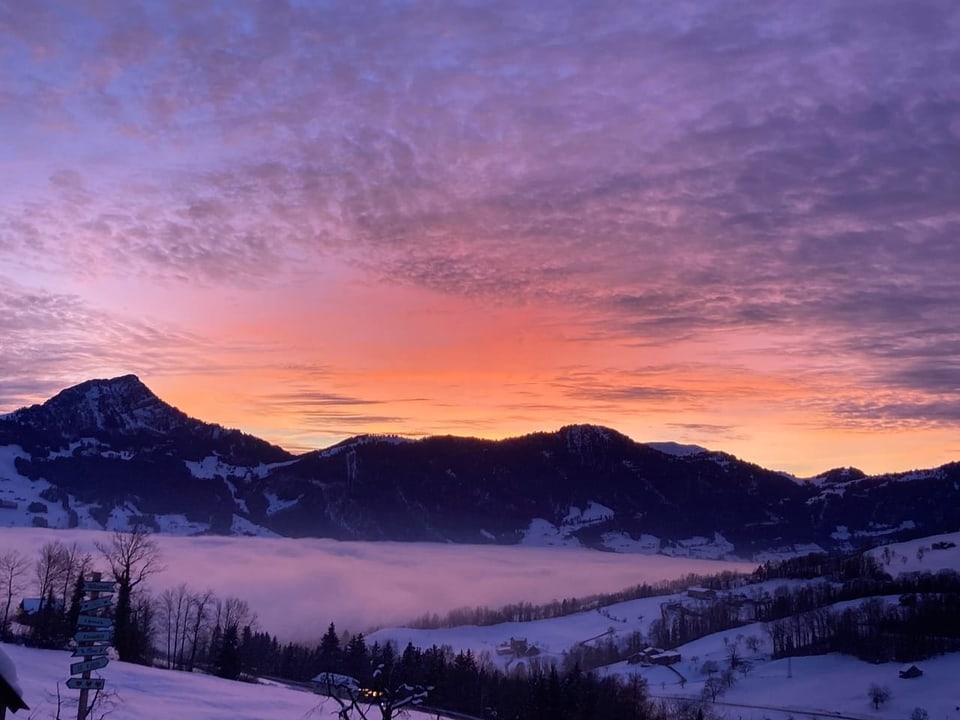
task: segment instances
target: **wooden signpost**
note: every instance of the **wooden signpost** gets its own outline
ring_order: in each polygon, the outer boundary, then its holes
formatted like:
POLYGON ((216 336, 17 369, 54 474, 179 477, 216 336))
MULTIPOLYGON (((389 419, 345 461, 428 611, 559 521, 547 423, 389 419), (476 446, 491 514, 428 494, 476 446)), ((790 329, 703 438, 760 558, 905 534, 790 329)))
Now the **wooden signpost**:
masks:
POLYGON ((90 678, 90 671, 105 668, 109 661, 106 655, 112 635, 113 624, 110 618, 96 613, 109 609, 112 603, 111 596, 115 589, 115 582, 101 581, 101 573, 92 573, 92 580, 83 582, 83 591, 90 594, 89 599, 81 601, 76 633, 74 637, 78 645, 72 657, 84 658, 82 662, 71 663, 70 675, 82 674, 81 677, 71 677, 66 682, 67 688, 80 690, 77 719, 86 720, 88 701, 88 694, 90 690, 100 691, 104 686, 104 678, 90 678))
POLYGON ((99 690, 104 687, 105 681, 103 678, 81 678, 71 677, 66 681, 66 685, 69 689, 90 690, 99 690))
POLYGON ((81 613, 87 613, 101 609, 110 607, 112 604, 112 600, 109 595, 104 597, 100 597, 80 602, 79 607, 81 613))

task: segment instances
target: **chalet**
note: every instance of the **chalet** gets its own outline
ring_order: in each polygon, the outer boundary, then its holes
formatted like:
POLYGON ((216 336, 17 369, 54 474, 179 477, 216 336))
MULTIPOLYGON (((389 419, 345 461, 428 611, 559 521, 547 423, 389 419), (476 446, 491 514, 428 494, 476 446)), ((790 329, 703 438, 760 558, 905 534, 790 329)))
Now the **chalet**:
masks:
POLYGON ((681 653, 674 651, 664 651, 655 654, 650 657, 651 664, 656 665, 667 666, 676 664, 681 661, 681 653))
POLYGON ((18 503, 13 501, 5 500, 0 499, 0 509, 18 509, 18 503))
POLYGON ((906 664, 901 667, 899 671, 899 677, 902 679, 909 679, 922 676, 923 672, 916 664, 906 664))
POLYGON ((643 664, 650 665, 650 657, 656 654, 663 652, 661 649, 648 646, 637 652, 629 656, 627 660, 628 664, 643 664))
POLYGON ((529 644, 526 638, 515 638, 511 637, 509 641, 499 644, 496 649, 497 654, 503 656, 512 656, 517 658, 537 655, 541 652, 537 646, 529 644))
MULTIPOLYGON (((21 615, 27 617, 32 616, 39 612, 44 606, 46 602, 43 598, 25 598, 19 603, 18 610, 21 615)), ((58 598, 54 600, 54 608, 58 611, 62 611, 64 607, 63 600, 58 598)))
POLYGON ((351 676, 329 672, 324 672, 314 677, 311 681, 314 691, 319 694, 331 697, 336 697, 344 699, 353 699, 359 696, 361 690, 358 680, 351 676))
POLYGON ((760 616, 759 611, 760 602, 756 599, 741 593, 727 595, 724 599, 726 603, 736 615, 738 619, 745 622, 749 622, 757 620, 760 616))
POLYGON ((664 650, 660 648, 651 647, 647 647, 642 650, 628 657, 627 660, 628 664, 659 665, 672 665, 681 662, 681 654, 676 651, 664 650))
POLYGON ((717 594, 715 590, 699 586, 696 586, 688 588, 687 593, 688 596, 695 599, 706 600, 711 600, 716 598, 717 594))

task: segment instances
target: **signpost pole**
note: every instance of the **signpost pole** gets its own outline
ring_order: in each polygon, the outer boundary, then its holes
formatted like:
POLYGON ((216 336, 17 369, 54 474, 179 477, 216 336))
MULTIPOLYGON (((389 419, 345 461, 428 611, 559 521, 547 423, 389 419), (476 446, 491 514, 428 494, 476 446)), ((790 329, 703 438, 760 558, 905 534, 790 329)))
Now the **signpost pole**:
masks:
MULTIPOLYGON (((86 720, 89 691, 88 687, 83 687, 80 691, 78 706, 77 720, 86 720)), ((91 578, 92 582, 97 582, 101 581, 102 574, 99 572, 93 572, 91 578)), ((82 679, 86 680, 90 679, 90 670, 85 670, 82 674, 82 679)), ((99 591, 93 591, 91 594, 91 599, 95 599, 99 598, 99 591)), ((93 659, 94 655, 84 655, 82 660, 89 661, 93 659)), ((87 641, 82 645, 90 646, 93 642, 87 641)))

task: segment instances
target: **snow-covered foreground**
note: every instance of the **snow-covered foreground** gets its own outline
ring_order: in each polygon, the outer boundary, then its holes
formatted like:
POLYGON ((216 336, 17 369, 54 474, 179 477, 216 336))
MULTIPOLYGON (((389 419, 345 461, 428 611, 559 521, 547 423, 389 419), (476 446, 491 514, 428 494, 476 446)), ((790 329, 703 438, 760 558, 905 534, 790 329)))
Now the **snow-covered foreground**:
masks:
MULTIPOLYGON (((331 621, 355 632, 378 626, 403 623, 426 613, 444 613, 457 607, 498 606, 519 601, 542 603, 561 598, 616 591, 638 584, 682 577, 691 573, 712 574, 726 570, 751 571, 756 565, 748 563, 609 553, 570 548, 447 545, 423 543, 338 542, 333 540, 207 536, 191 537, 156 535, 166 569, 149 580, 155 593, 182 582, 198 590, 210 588, 220 596, 232 595, 247 600, 259 617, 262 628, 285 639, 318 640, 331 621)), ((109 539, 109 533, 86 530, 53 530, 33 528, 1 528, 0 549, 17 548, 32 558, 41 545, 50 541, 73 542, 95 553, 94 541, 109 539)))
MULTIPOLYGON (((163 670, 114 661, 98 673, 107 680, 105 690, 109 696, 101 709, 109 711, 109 720, 274 720, 324 720, 335 716, 336 703, 314 694, 275 685, 259 685, 225 680, 210 676, 163 670)), ((58 685, 63 706, 60 716, 66 718, 75 717, 79 692, 67 689, 63 683, 69 675, 70 654, 62 651, 38 650, 0 643, 0 647, 14 661, 24 699, 31 709, 9 717, 43 720, 57 717, 57 697, 58 685)))
MULTIPOLYGON (((784 720, 822 715, 869 720, 907 720, 915 708, 925 708, 931 720, 958 720, 960 693, 955 679, 960 675, 960 655, 953 654, 917 663, 925 671, 921 678, 899 680, 897 663, 868 664, 849 657, 834 654, 775 661, 755 660, 755 669, 745 678, 737 674, 737 682, 718 702, 713 710, 731 720, 784 720), (876 711, 870 703, 866 690, 873 683, 888 687, 892 698, 876 711)), ((233 682, 209 676, 155 669, 114 661, 100 673, 112 694, 110 720, 306 720, 324 720, 335 717, 335 703, 313 694, 278 686, 233 682)), ((58 682, 63 705, 62 718, 74 716, 78 693, 63 686, 71 659, 67 652, 39 650, 0 644, 16 665, 24 698, 32 709, 15 716, 39 719, 56 717, 58 682)), ((697 669, 706 659, 721 662, 725 656, 724 637, 732 640, 732 633, 720 633, 679 648, 686 658, 677 668, 688 680, 682 689, 677 675, 664 667, 643 668, 622 663, 606 668, 604 672, 624 676, 635 672, 647 678, 651 694, 659 698, 698 697, 704 679, 697 669)), ((412 720, 425 720, 426 715, 412 713, 412 720)), ((759 628, 745 628, 737 632, 751 633, 759 628)))
MULTIPOLYGON (((318 697, 277 687, 250 685, 207 676, 160 670, 114 661, 98 674, 107 679, 106 691, 115 696, 109 701, 113 708, 110 717, 148 720, 152 718, 247 718, 301 718, 317 704, 318 697)), ((74 708, 79 693, 65 688, 63 682, 69 675, 70 654, 66 652, 37 650, 10 645, 0 645, 16 665, 24 699, 31 707, 29 717, 42 718, 55 716, 58 688, 65 706, 74 708)), ((62 713, 66 718, 75 715, 75 710, 62 713)))

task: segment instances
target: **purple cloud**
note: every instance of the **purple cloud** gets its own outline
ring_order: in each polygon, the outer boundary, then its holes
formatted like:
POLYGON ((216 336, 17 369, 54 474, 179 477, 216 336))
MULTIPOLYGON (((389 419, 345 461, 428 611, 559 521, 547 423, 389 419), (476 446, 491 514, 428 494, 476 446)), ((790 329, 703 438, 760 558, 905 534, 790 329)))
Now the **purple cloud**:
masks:
MULTIPOLYGON (((960 302, 957 201, 960 190, 960 9, 951 0, 810 3, 712 2, 689 4, 505 1, 430 6, 386 2, 150 4, 132 7, 85 3, 41 5, 0 15, 0 132, 13 140, 0 153, 0 167, 23 182, 0 193, 0 266, 42 275, 48 295, 62 292, 53 277, 134 275, 146 283, 278 290, 293 273, 342 266, 379 281, 502 306, 537 306, 568 314, 580 338, 662 347, 715 334, 769 334, 768 353, 801 353, 816 365, 824 348, 863 370, 864 388, 918 391, 917 419, 942 420, 941 401, 959 399, 954 358, 960 332, 953 310, 960 302)), ((673 393, 655 384, 593 388, 612 401, 673 393)))

